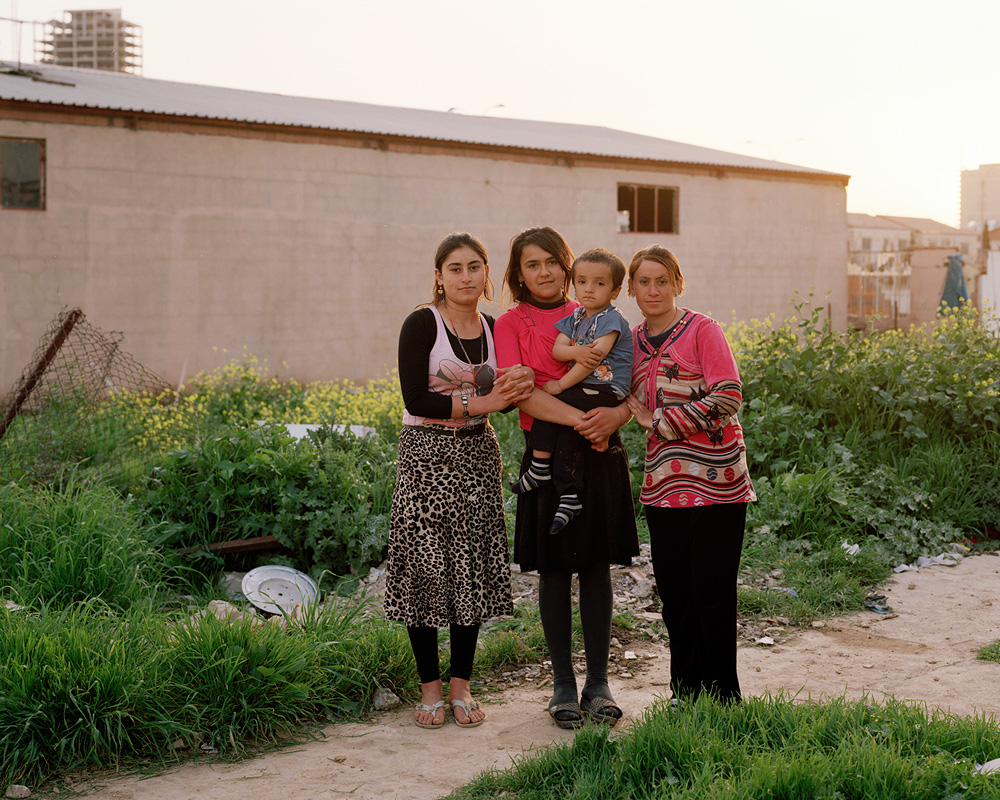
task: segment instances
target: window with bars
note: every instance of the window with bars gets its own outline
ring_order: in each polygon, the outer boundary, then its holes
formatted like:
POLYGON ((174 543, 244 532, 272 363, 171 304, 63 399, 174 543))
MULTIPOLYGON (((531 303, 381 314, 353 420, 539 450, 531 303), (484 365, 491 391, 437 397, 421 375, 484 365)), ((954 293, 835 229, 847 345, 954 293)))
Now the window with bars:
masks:
POLYGON ((662 187, 627 184, 618 184, 618 218, 619 232, 678 233, 678 189, 674 187, 662 187))
POLYGON ((0 138, 0 209, 45 209, 44 186, 44 140, 0 138))

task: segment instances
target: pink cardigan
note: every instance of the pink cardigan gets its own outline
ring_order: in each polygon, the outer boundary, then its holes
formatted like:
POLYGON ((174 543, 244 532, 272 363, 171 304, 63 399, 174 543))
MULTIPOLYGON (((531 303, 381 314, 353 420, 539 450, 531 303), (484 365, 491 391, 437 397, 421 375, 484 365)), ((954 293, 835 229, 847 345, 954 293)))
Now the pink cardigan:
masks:
POLYGON ((647 440, 644 476, 640 499, 643 504, 661 507, 686 507, 718 503, 737 503, 757 500, 748 474, 745 445, 737 414, 742 402, 742 387, 732 352, 719 323, 707 316, 686 310, 661 347, 656 349, 647 339, 645 321, 633 330, 634 353, 632 387, 633 394, 653 412, 653 430, 647 440))

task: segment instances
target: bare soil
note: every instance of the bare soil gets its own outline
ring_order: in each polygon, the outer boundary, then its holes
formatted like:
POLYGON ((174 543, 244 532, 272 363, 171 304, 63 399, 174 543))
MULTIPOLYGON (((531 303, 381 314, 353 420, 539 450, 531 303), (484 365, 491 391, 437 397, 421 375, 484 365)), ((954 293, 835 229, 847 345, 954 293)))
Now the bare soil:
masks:
MULTIPOLYGON (((976 660, 976 649, 1000 638, 1000 556, 982 555, 963 559, 956 567, 941 566, 900 574, 883 591, 894 613, 883 615, 870 611, 826 622, 824 626, 802 630, 775 623, 762 632, 776 641, 770 646, 750 644, 751 637, 742 636, 738 662, 745 695, 783 692, 800 700, 838 696, 883 698, 894 696, 960 715, 983 714, 1000 718, 1000 664, 976 660)), ((556 729, 545 712, 550 690, 545 670, 528 671, 507 677, 515 684, 487 698, 487 723, 473 730, 460 729, 450 718, 442 730, 429 731, 414 726, 410 707, 384 713, 367 722, 331 725, 324 730, 324 738, 232 765, 207 759, 190 761, 151 778, 91 776, 72 788, 95 800, 315 800, 345 796, 359 800, 422 800, 444 796, 485 769, 505 769, 521 755, 573 737, 573 732, 556 729)), ((616 648, 610 686, 627 716, 617 730, 625 730, 657 696, 667 694, 669 655, 662 643, 637 639, 616 648)))

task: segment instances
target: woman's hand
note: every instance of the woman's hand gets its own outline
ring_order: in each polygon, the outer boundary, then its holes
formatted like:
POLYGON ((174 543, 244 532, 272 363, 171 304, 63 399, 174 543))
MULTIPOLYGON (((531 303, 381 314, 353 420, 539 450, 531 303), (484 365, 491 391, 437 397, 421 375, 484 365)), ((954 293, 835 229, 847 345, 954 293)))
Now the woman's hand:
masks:
POLYGON ((652 431, 653 427, 653 415, 651 411, 632 394, 629 394, 626 399, 627 405, 632 415, 634 415, 638 423, 648 431, 652 431))
POLYGON ((593 444, 598 445, 604 442, 629 420, 631 413, 629 409, 624 403, 614 407, 600 407, 592 409, 584 414, 583 420, 575 426, 576 430, 593 444))
POLYGON ((534 373, 531 368, 518 364, 498 370, 500 377, 495 381, 494 389, 504 401, 504 408, 522 401, 529 397, 534 387, 534 373))

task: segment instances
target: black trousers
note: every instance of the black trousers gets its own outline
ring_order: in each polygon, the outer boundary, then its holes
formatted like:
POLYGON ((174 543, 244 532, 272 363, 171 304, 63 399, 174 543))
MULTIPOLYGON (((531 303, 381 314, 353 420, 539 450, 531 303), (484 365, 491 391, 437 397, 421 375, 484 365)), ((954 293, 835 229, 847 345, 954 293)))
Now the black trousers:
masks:
MULTIPOLYGON (((536 418, 528 435, 528 444, 531 449, 552 453, 552 479, 556 494, 561 495, 582 492, 585 478, 584 461, 584 451, 592 445, 573 428, 536 418)), ((578 384, 555 396, 560 400, 584 412, 600 407, 613 407, 624 402, 609 390, 598 389, 593 395, 585 392, 582 384, 578 384)))
POLYGON ((724 701, 738 702, 741 698, 736 661, 736 586, 743 542, 747 507, 744 502, 681 508, 645 507, 650 536, 652 559, 657 588, 663 604, 663 619, 668 632, 671 663, 671 688, 675 698, 694 699, 703 692, 709 692, 724 701))

